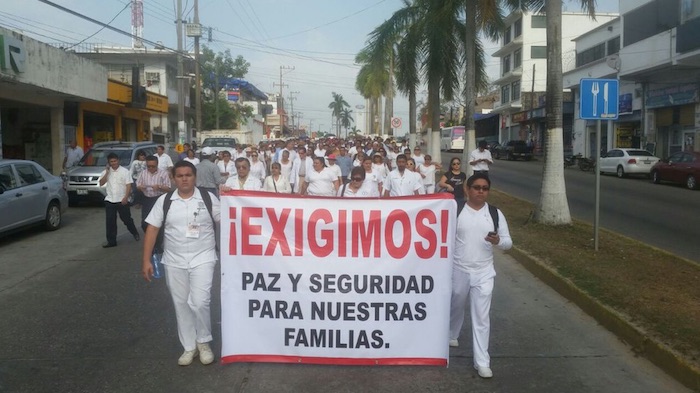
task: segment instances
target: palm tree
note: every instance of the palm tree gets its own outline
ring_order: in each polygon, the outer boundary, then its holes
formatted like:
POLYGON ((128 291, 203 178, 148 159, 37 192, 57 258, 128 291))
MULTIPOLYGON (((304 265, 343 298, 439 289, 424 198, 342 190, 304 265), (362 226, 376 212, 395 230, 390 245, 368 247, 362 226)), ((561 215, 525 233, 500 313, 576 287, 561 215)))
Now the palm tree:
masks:
POLYGON ((332 110, 332 116, 336 118, 337 124, 337 132, 336 136, 340 137, 340 128, 341 124, 340 121, 340 117, 342 112, 345 108, 350 106, 344 99, 342 95, 332 91, 333 101, 329 102, 328 108, 332 110))
POLYGON ((347 139, 348 132, 348 128, 353 124, 354 120, 351 114, 352 114, 353 111, 347 108, 343 108, 340 114, 339 119, 340 125, 344 128, 345 128, 346 133, 345 134, 347 139))
MULTIPOLYGON (((563 99, 562 90, 563 86, 561 49, 562 5, 561 0, 537 0, 534 5, 544 5, 547 19, 547 80, 546 103, 547 128, 545 136, 545 150, 543 175, 540 198, 534 217, 537 222, 552 225, 567 225, 572 223, 567 197, 564 177, 563 154, 563 115, 562 111, 563 99)), ((595 0, 580 0, 582 8, 588 12, 593 19, 595 16, 595 0)))
POLYGON ((389 74, 384 66, 372 60, 369 50, 365 48, 358 53, 355 60, 357 64, 363 64, 356 79, 356 88, 365 98, 370 100, 370 118, 372 121, 372 127, 366 131, 370 134, 381 134, 380 124, 378 120, 381 113, 381 104, 380 99, 387 89, 389 74))

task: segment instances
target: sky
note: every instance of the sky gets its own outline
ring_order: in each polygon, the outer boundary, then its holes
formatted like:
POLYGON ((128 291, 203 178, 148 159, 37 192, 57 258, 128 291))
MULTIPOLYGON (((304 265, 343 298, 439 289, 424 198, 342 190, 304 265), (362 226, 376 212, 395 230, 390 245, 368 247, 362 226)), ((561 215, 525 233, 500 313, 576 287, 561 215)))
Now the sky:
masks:
MULTIPOLYGON (((354 88, 356 75, 360 67, 354 63, 354 57, 365 45, 369 33, 403 6, 400 0, 199 0, 200 23, 207 28, 212 27, 212 42, 202 39, 202 43, 217 52, 229 49, 234 57, 242 55, 251 65, 246 79, 264 92, 279 92, 280 67, 284 67, 282 80, 284 96, 288 98, 290 92, 294 92, 294 112, 301 112, 300 124, 312 130, 329 131, 332 121, 328 105, 332 99, 332 92, 340 93, 351 106, 358 128, 364 128, 365 109, 357 108, 365 104, 364 99, 354 88)), ((0 0, 0 26, 21 32, 42 42, 62 42, 73 44, 81 42, 120 46, 131 46, 131 38, 114 32, 35 0, 0 0)), ((177 0, 144 0, 144 38, 153 41, 162 41, 165 46, 177 48, 177 39, 175 25, 177 0)), ((128 0, 51 0, 55 3, 125 31, 131 32, 131 9, 128 0)), ((400 95, 395 98, 394 115, 402 119, 402 126, 395 134, 400 135, 408 132, 408 100, 400 95)), ((618 12, 618 0, 597 0, 597 12, 618 12)), ((181 0, 185 20, 192 19, 193 0, 181 0)), ((494 80, 498 72, 498 58, 487 57, 489 73, 494 80)), ((566 0, 563 8, 568 11, 579 11, 578 1, 566 0)), ((497 43, 484 43, 488 54, 497 50, 497 43)), ((193 39, 187 39, 186 48, 192 51, 193 39)), ((426 96, 422 91, 418 98, 426 96)))

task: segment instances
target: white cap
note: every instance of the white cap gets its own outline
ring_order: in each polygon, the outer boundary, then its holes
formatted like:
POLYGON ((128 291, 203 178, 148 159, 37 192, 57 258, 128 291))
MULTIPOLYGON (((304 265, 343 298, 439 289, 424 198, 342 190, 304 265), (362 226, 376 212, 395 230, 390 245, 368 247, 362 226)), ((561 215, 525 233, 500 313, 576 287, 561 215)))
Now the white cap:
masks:
POLYGON ((215 154, 214 150, 210 147, 205 147, 201 150, 201 154, 208 156, 211 155, 215 154))

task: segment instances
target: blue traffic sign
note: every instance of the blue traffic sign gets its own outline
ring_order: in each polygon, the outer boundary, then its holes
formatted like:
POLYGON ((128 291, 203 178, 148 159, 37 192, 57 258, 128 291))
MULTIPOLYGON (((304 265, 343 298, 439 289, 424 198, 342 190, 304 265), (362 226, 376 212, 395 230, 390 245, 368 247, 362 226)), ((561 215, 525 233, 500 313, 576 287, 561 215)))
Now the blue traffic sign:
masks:
POLYGON ((613 120, 618 118, 619 92, 619 81, 615 79, 598 79, 584 78, 580 80, 580 105, 579 118, 589 120, 613 120))

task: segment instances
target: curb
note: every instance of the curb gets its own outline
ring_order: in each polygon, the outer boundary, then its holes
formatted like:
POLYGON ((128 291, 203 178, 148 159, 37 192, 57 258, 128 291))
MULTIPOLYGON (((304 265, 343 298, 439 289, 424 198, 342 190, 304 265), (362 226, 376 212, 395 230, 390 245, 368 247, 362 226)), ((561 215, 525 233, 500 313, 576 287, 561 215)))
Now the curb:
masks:
POLYGON ((700 391, 700 369, 689 363, 680 355, 667 346, 651 337, 640 328, 627 321, 621 314, 609 307, 602 304, 576 286, 573 282, 559 274, 540 259, 515 246, 508 253, 536 277, 544 282, 560 294, 575 304, 599 323, 632 347, 634 352, 646 358, 682 384, 696 391, 700 391))

